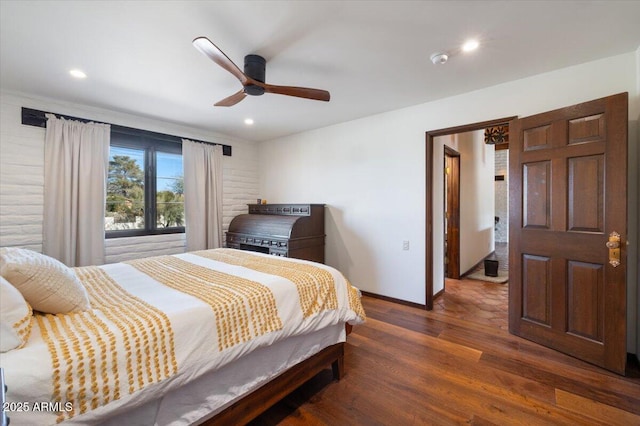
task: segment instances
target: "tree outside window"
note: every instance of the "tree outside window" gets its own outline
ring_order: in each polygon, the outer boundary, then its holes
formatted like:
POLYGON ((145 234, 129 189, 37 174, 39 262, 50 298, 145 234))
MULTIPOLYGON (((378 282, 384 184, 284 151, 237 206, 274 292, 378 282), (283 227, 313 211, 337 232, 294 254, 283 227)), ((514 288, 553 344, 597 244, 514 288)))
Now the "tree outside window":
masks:
POLYGON ((184 232, 184 198, 182 154, 162 151, 162 145, 148 143, 148 141, 141 141, 142 148, 126 146, 111 145, 107 183, 107 194, 105 210, 105 229, 107 237, 144 235, 171 232, 184 232))
POLYGON ((145 205, 145 197, 144 150, 138 150, 112 146, 110 150, 109 169, 107 183, 107 192, 105 226, 105 230, 144 229, 145 205))
POLYGON ((184 189, 183 176, 182 155, 176 154, 158 152, 156 156, 157 171, 156 182, 156 226, 159 228, 166 228, 180 226, 184 226, 184 189))

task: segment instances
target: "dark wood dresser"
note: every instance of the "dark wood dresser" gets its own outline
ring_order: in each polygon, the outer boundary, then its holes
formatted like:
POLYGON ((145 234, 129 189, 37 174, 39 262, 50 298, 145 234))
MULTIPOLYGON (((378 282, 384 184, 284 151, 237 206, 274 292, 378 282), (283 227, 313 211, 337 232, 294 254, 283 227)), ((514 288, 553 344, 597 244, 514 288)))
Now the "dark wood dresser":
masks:
POLYGON ((324 263, 325 234, 324 229, 324 204, 248 204, 248 213, 237 216, 231 221, 226 237, 226 247, 254 251, 279 256, 303 259, 324 263))

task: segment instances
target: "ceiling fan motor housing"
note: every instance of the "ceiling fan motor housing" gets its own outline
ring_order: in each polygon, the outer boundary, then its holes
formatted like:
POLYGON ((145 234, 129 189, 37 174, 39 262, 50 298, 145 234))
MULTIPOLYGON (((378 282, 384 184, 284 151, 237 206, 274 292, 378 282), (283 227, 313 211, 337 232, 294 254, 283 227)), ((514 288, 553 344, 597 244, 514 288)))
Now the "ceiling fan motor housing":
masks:
MULTIPOLYGON (((252 55, 246 55, 244 59, 244 73, 249 77, 263 83, 265 82, 266 68, 266 61, 262 56, 250 54, 252 55)), ((244 90, 247 94, 256 96, 264 94, 264 88, 252 84, 245 86, 244 90)))

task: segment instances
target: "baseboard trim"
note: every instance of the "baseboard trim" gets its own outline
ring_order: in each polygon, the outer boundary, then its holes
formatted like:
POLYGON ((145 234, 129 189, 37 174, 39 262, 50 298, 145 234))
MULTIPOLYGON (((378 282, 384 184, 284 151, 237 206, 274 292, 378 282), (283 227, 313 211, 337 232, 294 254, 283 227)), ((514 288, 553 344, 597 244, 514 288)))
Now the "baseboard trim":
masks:
POLYGON ((434 294, 433 298, 434 300, 443 295, 445 291, 444 287, 443 289, 442 289, 435 294, 434 294))
POLYGON ((426 309, 426 305, 394 298, 365 291, 361 291, 361 293, 366 296, 383 300, 404 305, 421 309, 426 309))

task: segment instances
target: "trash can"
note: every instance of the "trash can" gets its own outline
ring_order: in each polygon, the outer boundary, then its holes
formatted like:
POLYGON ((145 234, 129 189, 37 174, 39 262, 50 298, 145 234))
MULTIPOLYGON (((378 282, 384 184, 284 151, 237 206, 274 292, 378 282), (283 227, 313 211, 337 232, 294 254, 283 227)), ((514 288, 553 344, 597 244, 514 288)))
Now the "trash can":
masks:
POLYGON ((484 272, 485 276, 496 277, 498 277, 498 274, 499 260, 485 259, 484 262, 484 272))

